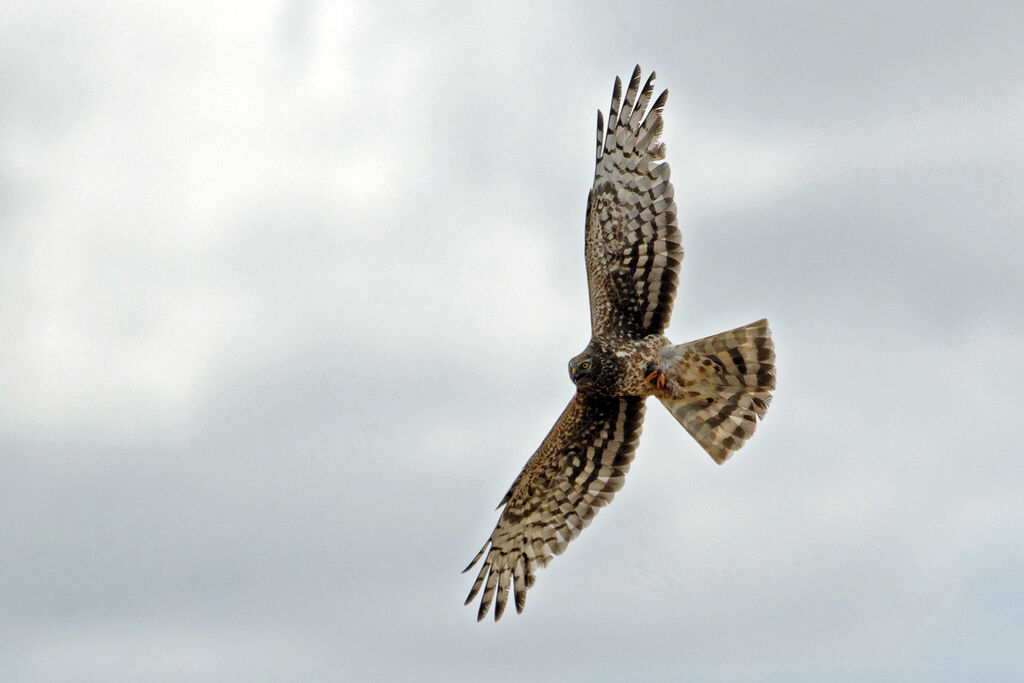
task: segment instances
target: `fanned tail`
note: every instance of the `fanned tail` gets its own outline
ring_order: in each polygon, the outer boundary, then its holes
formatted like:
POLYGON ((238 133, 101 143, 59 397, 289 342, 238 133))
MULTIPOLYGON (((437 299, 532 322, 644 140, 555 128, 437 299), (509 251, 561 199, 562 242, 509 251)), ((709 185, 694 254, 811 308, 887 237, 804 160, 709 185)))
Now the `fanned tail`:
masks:
POLYGON ((754 323, 712 336, 680 345, 668 346, 661 350, 661 365, 668 381, 669 395, 658 397, 666 407, 717 463, 721 464, 753 434, 758 420, 764 417, 776 382, 774 349, 767 320, 763 319, 754 323))

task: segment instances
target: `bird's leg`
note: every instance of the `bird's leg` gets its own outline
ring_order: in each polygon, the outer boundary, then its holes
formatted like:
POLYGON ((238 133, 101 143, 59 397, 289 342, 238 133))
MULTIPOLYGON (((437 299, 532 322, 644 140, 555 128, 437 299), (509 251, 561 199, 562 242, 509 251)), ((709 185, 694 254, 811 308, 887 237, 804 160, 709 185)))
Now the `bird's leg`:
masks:
POLYGON ((648 373, 644 378, 645 382, 653 383, 658 390, 664 390, 667 384, 667 378, 664 372, 658 364, 651 362, 647 368, 648 373))

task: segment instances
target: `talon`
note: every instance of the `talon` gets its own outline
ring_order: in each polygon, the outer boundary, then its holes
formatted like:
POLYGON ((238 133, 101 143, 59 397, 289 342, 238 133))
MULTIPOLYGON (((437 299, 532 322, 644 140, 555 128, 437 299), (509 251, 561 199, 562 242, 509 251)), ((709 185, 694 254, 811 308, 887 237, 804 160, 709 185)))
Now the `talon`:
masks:
POLYGON ((648 374, 644 379, 645 382, 651 382, 653 379, 656 388, 660 390, 664 389, 667 383, 667 379, 665 373, 659 368, 658 368, 648 374))

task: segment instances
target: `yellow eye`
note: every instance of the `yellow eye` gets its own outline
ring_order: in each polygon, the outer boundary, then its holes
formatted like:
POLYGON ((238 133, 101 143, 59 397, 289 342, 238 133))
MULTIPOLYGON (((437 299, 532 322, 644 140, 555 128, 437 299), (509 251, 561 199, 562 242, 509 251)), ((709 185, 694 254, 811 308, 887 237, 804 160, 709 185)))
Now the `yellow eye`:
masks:
POLYGON ((584 360, 578 367, 582 370, 589 370, 591 366, 591 361, 588 360, 584 360))

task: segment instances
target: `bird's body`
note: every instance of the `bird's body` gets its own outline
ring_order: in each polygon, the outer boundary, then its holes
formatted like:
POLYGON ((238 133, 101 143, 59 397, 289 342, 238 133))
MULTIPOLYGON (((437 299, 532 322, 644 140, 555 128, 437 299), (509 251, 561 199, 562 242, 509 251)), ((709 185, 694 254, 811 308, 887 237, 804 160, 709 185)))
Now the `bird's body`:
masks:
POLYGON ((598 112, 596 175, 587 204, 585 250, 591 310, 591 341, 568 365, 577 393, 499 504, 505 507, 492 534, 466 571, 487 554, 468 597, 467 604, 484 588, 477 619, 482 619, 494 601, 496 620, 502 616, 511 587, 517 611, 524 609, 526 591, 534 582, 534 570, 561 552, 622 486, 640 434, 647 396, 656 396, 718 464, 724 461, 752 435, 758 419, 763 418, 775 386, 774 351, 766 320, 685 344, 673 345, 664 334, 670 318, 683 253, 668 163, 664 163, 661 112, 668 97, 665 90, 647 110, 653 90, 653 72, 641 91, 639 67, 635 68, 623 101, 620 80, 616 79, 606 130, 598 112))

